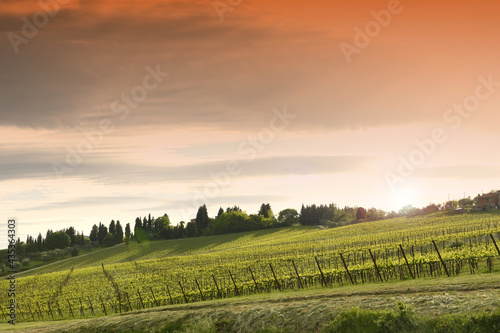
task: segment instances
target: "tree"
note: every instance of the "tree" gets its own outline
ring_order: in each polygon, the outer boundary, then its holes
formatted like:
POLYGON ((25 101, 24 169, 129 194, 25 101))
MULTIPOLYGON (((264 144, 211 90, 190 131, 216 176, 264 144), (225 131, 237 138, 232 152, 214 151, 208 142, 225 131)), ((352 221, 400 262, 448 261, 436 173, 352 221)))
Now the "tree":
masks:
POLYGON ((278 223, 284 226, 290 226, 299 222, 299 215, 297 211, 298 210, 288 208, 281 211, 280 212, 278 218, 278 223))
POLYGON ((170 220, 167 214, 163 214, 165 215, 161 217, 158 217, 154 222, 154 229, 155 233, 159 238, 164 239, 168 239, 169 237, 170 220))
POLYGON ((142 228, 141 218, 139 217, 137 217, 135 221, 134 231, 134 233, 136 229, 141 228, 142 228))
POLYGON ((91 232, 89 236, 89 240, 92 242, 98 242, 98 228, 96 224, 95 223, 92 227, 91 232))
POLYGON ((235 205, 234 207, 229 207, 226 209, 226 213, 229 213, 233 211, 237 211, 241 212, 242 211, 239 207, 235 205))
POLYGON ((116 244, 116 239, 114 234, 108 233, 107 233, 102 242, 102 246, 106 247, 110 247, 116 244))
POLYGON ((221 207, 220 206, 217 216, 218 219, 224 212, 224 209, 221 207))
POLYGON ((363 207, 359 207, 357 210, 356 215, 356 219, 359 220, 365 220, 366 218, 366 211, 363 207))
POLYGON ((270 218, 269 211, 271 211, 271 207, 269 203, 265 204, 263 203, 260 208, 258 215, 260 215, 264 217, 265 218, 270 218))
POLYGON ((119 220, 117 220, 114 235, 116 239, 116 243, 122 243, 123 241, 123 229, 119 220))
POLYGON ((71 245, 72 246, 76 244, 76 232, 74 228, 75 227, 70 227, 64 232, 70 237, 71 245))
POLYGON ((422 211, 424 214, 428 214, 433 213, 439 211, 439 206, 433 203, 430 203, 430 204, 422 209, 422 211))
POLYGON ((148 217, 147 230, 152 230, 152 225, 154 218, 151 217, 151 214, 149 214, 148 217))
POLYGON ((300 217, 300 223, 303 225, 319 225, 322 218, 321 209, 320 209, 314 204, 310 206, 306 206, 302 205, 300 217))
POLYGON ((199 234, 201 235, 202 231, 208 228, 210 221, 208 214, 206 205, 204 204, 203 206, 199 207, 196 218, 196 226, 199 234))
POLYGON ((108 233, 107 227, 103 224, 100 221, 98 229, 98 236, 97 234, 98 242, 101 246, 104 239, 108 233))
POLYGON ((185 223, 186 222, 183 221, 179 222, 178 226, 173 227, 178 229, 174 229, 175 233, 175 238, 184 238, 186 233, 185 223))
POLYGON ((463 208, 467 206, 471 206, 474 205, 474 201, 469 196, 468 198, 464 198, 459 200, 458 202, 459 206, 463 208))
POLYGON ((213 221, 210 227, 214 234, 223 234, 237 232, 246 231, 254 229, 257 229, 258 225, 259 224, 252 224, 250 218, 245 212, 237 211, 230 211, 232 212, 222 214, 219 218, 213 221), (252 225, 254 226, 252 229, 252 225))
POLYGON ((70 237, 63 231, 59 231, 57 232, 51 232, 46 238, 45 243, 48 250, 61 249, 63 249, 69 246, 71 242, 70 237))
POLYGON ((444 206, 445 209, 454 209, 458 207, 459 206, 459 202, 455 200, 449 200, 451 201, 447 201, 444 206))
POLYGON ((131 235, 130 223, 127 223, 125 229, 125 240, 128 245, 131 235))
POLYGON ((186 226, 186 236, 189 237, 193 237, 198 236, 198 233, 196 227, 196 223, 190 222, 188 222, 186 226))
POLYGON ((85 241, 84 240, 83 231, 82 233, 78 232, 77 231, 75 238, 75 245, 78 245, 83 246, 85 241))
POLYGON ((37 244, 39 252, 41 252, 43 249, 44 241, 43 243, 43 238, 40 232, 37 238, 37 244))
POLYGON ((366 213, 366 220, 369 221, 375 221, 384 219, 386 215, 386 212, 382 210, 379 210, 375 208, 370 208, 366 213))
POLYGON ((110 234, 115 235, 116 229, 116 224, 114 220, 111 220, 108 231, 110 234))
POLYGON ((412 205, 407 205, 403 207, 399 210, 399 215, 402 216, 407 216, 409 212, 415 209, 412 205))

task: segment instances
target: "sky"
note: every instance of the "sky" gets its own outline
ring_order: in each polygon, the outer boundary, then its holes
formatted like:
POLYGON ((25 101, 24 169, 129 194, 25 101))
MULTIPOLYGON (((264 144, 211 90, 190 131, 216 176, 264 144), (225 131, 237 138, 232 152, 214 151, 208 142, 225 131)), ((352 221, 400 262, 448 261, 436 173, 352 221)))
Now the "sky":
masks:
POLYGON ((113 220, 133 224, 137 216, 168 214, 173 224, 195 218, 198 207, 206 203, 210 217, 216 215, 219 208, 237 205, 249 213, 256 213, 262 203, 270 203, 275 214, 288 207, 300 210, 301 204, 335 204, 397 211, 407 203, 418 207, 500 189, 499 121, 500 85, 499 3, 495 1, 390 0, 310 1, 252 0, 155 1, 121 0, 0 0, 0 232, 0 248, 6 248, 8 219, 17 219, 17 234, 24 241, 27 236, 73 226, 88 236, 92 225, 113 220))

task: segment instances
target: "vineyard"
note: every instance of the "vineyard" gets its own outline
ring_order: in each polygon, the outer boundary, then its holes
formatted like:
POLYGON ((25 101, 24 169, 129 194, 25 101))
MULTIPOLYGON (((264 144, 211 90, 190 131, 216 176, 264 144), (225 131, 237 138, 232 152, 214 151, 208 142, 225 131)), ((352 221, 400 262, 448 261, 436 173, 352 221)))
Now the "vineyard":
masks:
MULTIPOLYGON (((316 227, 294 227, 227 235, 153 242, 125 244, 21 274, 16 278, 17 321, 33 321, 57 318, 70 318, 102 316, 145 308, 203 301, 258 293, 281 292, 310 288, 341 288, 346 285, 363 284, 378 284, 407 280, 467 274, 498 274, 500 261, 500 215, 493 213, 481 213, 450 215, 440 213, 424 217, 395 219, 364 223, 330 229, 320 229, 316 227)), ((8 307, 7 303, 1 305, 0 315, 7 319, 8 307)), ((9 280, 1 280, 0 290, 8 290, 9 280)))

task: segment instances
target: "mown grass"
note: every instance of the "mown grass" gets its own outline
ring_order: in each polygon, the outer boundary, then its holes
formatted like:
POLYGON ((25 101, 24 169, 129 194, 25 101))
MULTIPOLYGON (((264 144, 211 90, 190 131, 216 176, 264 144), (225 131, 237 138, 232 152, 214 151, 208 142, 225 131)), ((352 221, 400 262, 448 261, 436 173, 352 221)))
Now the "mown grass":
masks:
POLYGON ((498 332, 500 299, 500 282, 499 273, 493 274, 467 275, 451 278, 444 277, 394 283, 348 286, 342 289, 334 288, 316 289, 281 293, 277 292, 196 303, 153 308, 105 317, 86 319, 20 323, 14 327, 6 324, 0 324, 0 330, 14 330, 26 332, 66 332, 70 333, 89 332, 323 332, 498 332))

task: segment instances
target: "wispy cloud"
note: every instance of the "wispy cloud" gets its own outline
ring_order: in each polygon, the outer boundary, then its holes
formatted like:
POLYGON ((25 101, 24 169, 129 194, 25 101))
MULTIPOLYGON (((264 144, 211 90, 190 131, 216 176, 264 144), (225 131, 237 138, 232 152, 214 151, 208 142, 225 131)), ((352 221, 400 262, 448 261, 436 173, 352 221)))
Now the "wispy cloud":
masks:
POLYGON ((429 178, 437 178, 442 179, 444 178, 470 180, 468 179, 489 179, 500 178, 500 166, 488 165, 453 165, 449 166, 444 166, 424 168, 418 171, 415 175, 416 177, 429 178))
MULTIPOLYGON (((69 176, 85 179, 97 182, 120 184, 121 183, 144 183, 172 181, 192 181, 209 179, 209 172, 217 172, 226 168, 227 160, 177 165, 163 165, 159 163, 152 165, 115 161, 107 157, 100 160, 93 158, 85 162, 69 176)), ((324 174, 367 171, 373 158, 365 156, 283 156, 261 158, 250 161, 246 160, 240 160, 242 168, 241 177, 247 177, 293 175, 324 174)), ((31 154, 23 153, 3 154, 4 163, 0 167, 0 180, 50 178, 55 177, 50 162, 60 155, 36 153, 31 154)))

